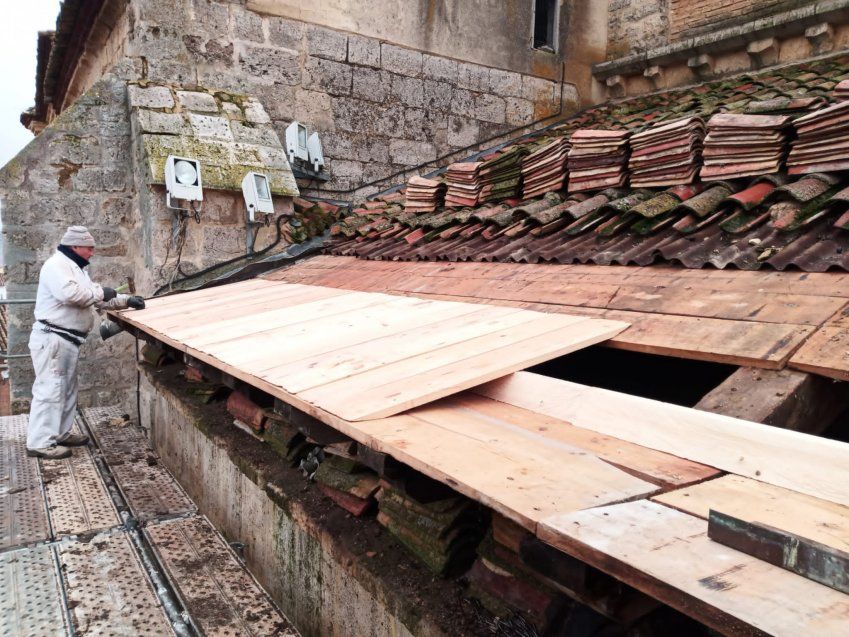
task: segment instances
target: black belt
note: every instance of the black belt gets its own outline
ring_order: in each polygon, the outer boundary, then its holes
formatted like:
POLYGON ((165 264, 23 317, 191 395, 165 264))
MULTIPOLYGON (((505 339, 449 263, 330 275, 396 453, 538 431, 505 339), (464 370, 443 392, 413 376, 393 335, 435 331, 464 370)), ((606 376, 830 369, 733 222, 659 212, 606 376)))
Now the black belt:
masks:
POLYGON ((79 347, 83 344, 87 336, 87 333, 80 331, 62 327, 41 319, 36 319, 46 326, 46 331, 56 334, 65 340, 79 347))

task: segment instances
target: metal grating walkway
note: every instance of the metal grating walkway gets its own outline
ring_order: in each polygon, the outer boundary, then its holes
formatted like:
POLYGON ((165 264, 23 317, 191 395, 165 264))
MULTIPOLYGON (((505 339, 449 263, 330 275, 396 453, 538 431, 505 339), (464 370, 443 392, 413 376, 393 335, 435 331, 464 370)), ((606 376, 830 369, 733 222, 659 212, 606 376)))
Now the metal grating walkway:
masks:
POLYGON ((71 459, 38 461, 25 457, 26 416, 0 417, 0 637, 46 637, 80 635, 152 636, 181 634, 214 635, 298 635, 207 520, 196 515, 196 508, 149 447, 144 431, 115 408, 88 409, 75 427, 78 431, 90 430, 98 446, 76 448, 71 459), (178 600, 176 609, 166 589, 170 586, 178 600), (169 605, 176 624, 172 625, 164 606, 169 605))

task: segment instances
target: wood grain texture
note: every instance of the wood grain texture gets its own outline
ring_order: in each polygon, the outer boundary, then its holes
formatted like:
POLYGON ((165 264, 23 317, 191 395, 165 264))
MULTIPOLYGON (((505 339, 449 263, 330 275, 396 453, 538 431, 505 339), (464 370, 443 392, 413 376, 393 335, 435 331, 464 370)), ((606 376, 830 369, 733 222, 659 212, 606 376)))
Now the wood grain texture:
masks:
POLYGON ((655 496, 653 500, 707 520, 710 509, 719 510, 742 520, 769 525, 828 545, 845 552, 849 552, 849 507, 844 506, 755 480, 735 475, 727 475, 692 486, 655 496))
POLYGON ((849 617, 849 596, 843 594, 767 563, 711 541, 707 536, 707 521, 652 502, 638 501, 596 508, 549 518, 539 522, 539 536, 546 542, 601 569, 727 635, 763 634, 792 637, 803 635, 832 636, 844 635, 849 617))
POLYGON ((481 395, 563 420, 575 425, 737 474, 845 505, 849 505, 849 444, 642 398, 554 379, 522 371, 475 389, 481 395))
POLYGON ((288 402, 308 403, 347 420, 365 420, 388 416, 610 338, 627 327, 627 323, 589 318, 373 293, 349 292, 336 289, 263 280, 257 285, 222 286, 158 300, 145 310, 119 312, 121 319, 178 349, 234 375, 236 370, 251 382, 261 379, 274 395, 288 402))

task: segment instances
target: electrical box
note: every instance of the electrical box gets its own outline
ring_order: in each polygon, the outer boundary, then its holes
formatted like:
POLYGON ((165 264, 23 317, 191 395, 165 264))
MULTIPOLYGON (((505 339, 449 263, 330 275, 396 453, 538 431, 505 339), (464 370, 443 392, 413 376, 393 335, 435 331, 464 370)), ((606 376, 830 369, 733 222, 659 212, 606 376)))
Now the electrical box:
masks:
POLYGON ((308 133, 307 128, 295 120, 287 127, 285 135, 286 139, 286 150, 291 164, 295 159, 299 159, 305 162, 309 162, 309 155, 307 143, 308 133))
POLYGON ((193 159, 169 155, 166 161, 165 172, 166 189, 169 202, 171 198, 192 201, 203 201, 201 170, 200 161, 193 159))
POLYGON ((313 132, 309 137, 307 141, 307 146, 309 157, 309 161, 312 165, 314 171, 319 172, 323 167, 325 163, 323 153, 322 145, 317 132, 313 132))
POLYGON ((249 221, 256 222, 256 213, 273 214, 274 212, 273 204, 269 181, 267 176, 263 174, 255 172, 248 172, 242 180, 242 190, 249 221))

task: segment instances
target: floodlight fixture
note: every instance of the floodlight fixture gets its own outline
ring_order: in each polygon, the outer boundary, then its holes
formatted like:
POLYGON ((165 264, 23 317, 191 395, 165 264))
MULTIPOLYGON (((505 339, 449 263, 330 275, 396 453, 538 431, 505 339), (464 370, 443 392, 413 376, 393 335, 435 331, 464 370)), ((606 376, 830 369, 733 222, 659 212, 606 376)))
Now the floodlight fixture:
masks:
POLYGON ((290 164, 297 158, 305 162, 309 162, 309 155, 307 143, 308 135, 308 131, 305 126, 294 120, 286 129, 285 137, 286 141, 286 151, 289 157, 290 164))
POLYGON ((270 214, 274 213, 273 203, 268 176, 264 174, 256 172, 248 172, 242 180, 242 190, 248 216, 248 222, 257 222, 256 213, 270 214))
POLYGON ((169 155, 166 161, 165 170, 166 194, 166 202, 169 208, 176 208, 170 204, 172 199, 180 199, 191 202, 199 202, 203 200, 203 194, 200 162, 195 159, 169 155))
POLYGON ((325 164, 322 145, 319 136, 317 132, 313 132, 309 137, 307 141, 307 146, 309 157, 309 161, 312 165, 315 172, 319 172, 325 164))

